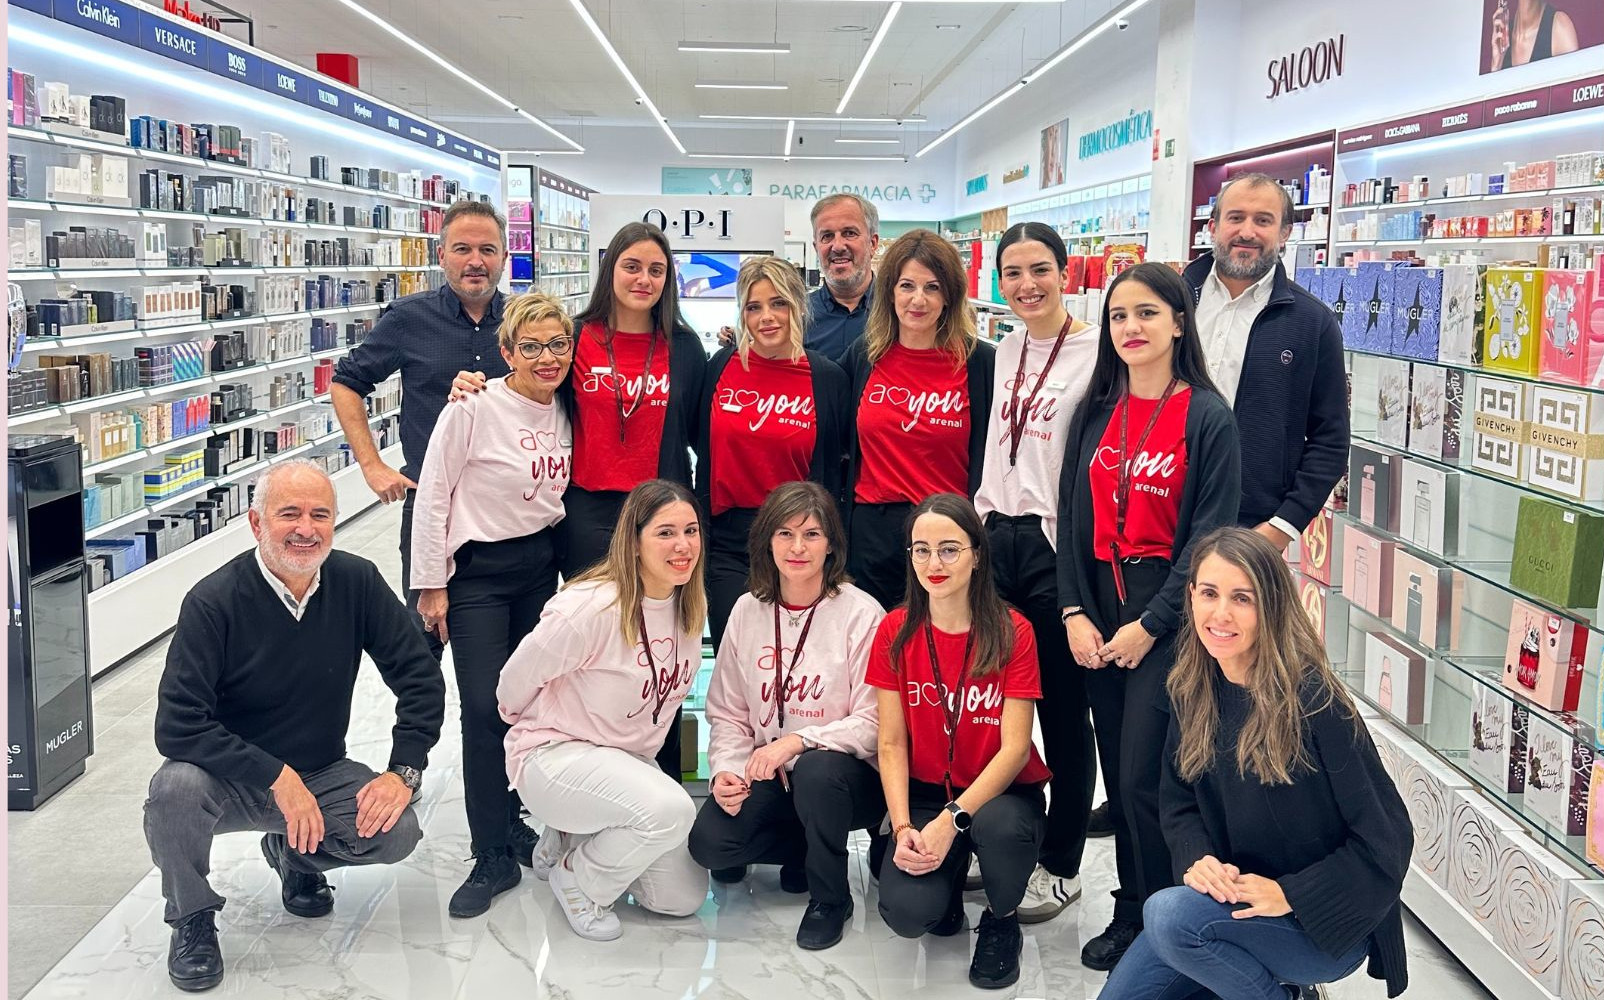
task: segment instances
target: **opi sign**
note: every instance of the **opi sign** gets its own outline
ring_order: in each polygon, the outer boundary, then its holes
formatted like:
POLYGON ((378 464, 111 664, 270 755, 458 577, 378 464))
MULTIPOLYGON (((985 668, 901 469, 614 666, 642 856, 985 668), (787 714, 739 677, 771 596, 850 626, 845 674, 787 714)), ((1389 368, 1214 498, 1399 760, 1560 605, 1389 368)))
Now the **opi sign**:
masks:
POLYGON ((1345 35, 1339 34, 1293 53, 1273 59, 1267 64, 1267 77, 1271 87, 1265 99, 1275 99, 1288 93, 1309 88, 1342 75, 1345 44, 1345 35))

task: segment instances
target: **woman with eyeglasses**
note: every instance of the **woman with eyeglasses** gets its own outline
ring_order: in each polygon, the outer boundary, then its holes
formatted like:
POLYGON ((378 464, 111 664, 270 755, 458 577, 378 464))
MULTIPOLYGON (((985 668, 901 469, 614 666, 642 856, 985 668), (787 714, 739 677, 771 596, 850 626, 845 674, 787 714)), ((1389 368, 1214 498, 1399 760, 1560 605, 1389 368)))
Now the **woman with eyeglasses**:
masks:
POLYGON ((757 511, 749 536, 751 590, 737 601, 721 643, 708 696, 710 791, 690 836, 691 854, 723 882, 737 881, 752 863, 781 865, 780 884, 784 891, 811 895, 795 938, 800 948, 817 951, 838 944, 853 911, 847 868, 849 832, 860 828, 877 833, 886 811, 874 763, 878 725, 875 690, 863 682, 870 644, 884 611, 850 582, 845 571, 846 542, 836 499, 817 483, 803 481, 780 484, 757 511))
POLYGON ((1070 426, 1059 494, 1057 565, 1061 614, 1074 660, 1087 670, 1087 693, 1114 828, 1118 885, 1111 924, 1082 948, 1081 964, 1101 972, 1114 968, 1141 930, 1143 902, 1172 883, 1170 858, 1160 827, 1158 788, 1168 715, 1163 688, 1173 662, 1193 542, 1217 526, 1235 524, 1241 494, 1238 437, 1232 410, 1210 381, 1195 321, 1193 298, 1179 274, 1163 264, 1143 263, 1120 273, 1106 289, 1097 355, 1088 391, 1070 426))
POLYGON ((484 391, 446 407, 435 426, 419 480, 413 524, 411 566, 424 626, 450 645, 461 705, 464 791, 474 865, 465 883, 452 895, 447 912, 454 917, 474 917, 487 911, 494 896, 520 883, 519 861, 529 865, 537 836, 520 818, 519 797, 507 788, 503 742, 508 728, 497 712, 495 686, 509 654, 536 624, 558 581, 552 529, 564 516, 563 497, 568 485, 572 438, 566 407, 557 390, 568 376, 573 343, 573 324, 553 297, 529 292, 506 301, 498 340, 511 374, 489 382, 484 391))
POLYGON ((732 608, 748 588, 748 536, 760 506, 779 484, 802 480, 819 482, 831 497, 840 497, 849 413, 847 376, 826 356, 802 348, 807 316, 807 295, 797 268, 781 257, 761 256, 744 260, 736 280, 742 330, 735 343, 712 356, 704 381, 696 454, 696 493, 710 517, 708 570, 710 632, 718 649, 732 608))
POLYGON ((880 914, 899 936, 952 935, 962 930, 964 882, 971 850, 979 857, 988 905, 981 916, 969 978, 976 987, 995 989, 1017 982, 1023 942, 1017 910, 1025 894, 1045 831, 1045 783, 1051 776, 1031 742, 1035 700, 1042 696, 1034 637, 1027 619, 1003 603, 994 585, 990 539, 973 506, 962 496, 944 492, 927 498, 912 511, 904 528, 906 604, 889 612, 879 625, 870 654, 866 682, 879 689, 878 761, 895 844, 879 871, 880 914))

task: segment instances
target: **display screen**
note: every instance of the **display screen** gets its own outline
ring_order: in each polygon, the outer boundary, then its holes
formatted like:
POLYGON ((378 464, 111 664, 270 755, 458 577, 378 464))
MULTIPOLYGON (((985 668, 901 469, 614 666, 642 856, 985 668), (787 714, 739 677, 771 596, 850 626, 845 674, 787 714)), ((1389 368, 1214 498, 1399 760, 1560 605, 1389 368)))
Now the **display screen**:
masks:
POLYGON ((736 279, 743 258, 754 256, 768 256, 768 254, 743 254, 739 252, 676 252, 674 256, 679 295, 683 298, 736 298, 736 279))

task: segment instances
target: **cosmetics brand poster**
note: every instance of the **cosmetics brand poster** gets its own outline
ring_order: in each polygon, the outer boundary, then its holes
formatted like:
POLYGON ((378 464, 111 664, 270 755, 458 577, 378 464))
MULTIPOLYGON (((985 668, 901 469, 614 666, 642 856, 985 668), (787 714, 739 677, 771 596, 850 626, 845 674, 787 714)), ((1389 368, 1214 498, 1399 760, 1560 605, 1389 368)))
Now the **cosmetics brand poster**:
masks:
POLYGON ((1483 0, 1482 30, 1480 34, 1479 71, 1483 75, 1598 46, 1604 45, 1604 5, 1595 0, 1483 0))
POLYGON ((1065 169, 1067 161, 1068 123, 1067 118, 1048 126, 1041 131, 1041 157, 1040 188, 1045 189, 1065 184, 1065 169))

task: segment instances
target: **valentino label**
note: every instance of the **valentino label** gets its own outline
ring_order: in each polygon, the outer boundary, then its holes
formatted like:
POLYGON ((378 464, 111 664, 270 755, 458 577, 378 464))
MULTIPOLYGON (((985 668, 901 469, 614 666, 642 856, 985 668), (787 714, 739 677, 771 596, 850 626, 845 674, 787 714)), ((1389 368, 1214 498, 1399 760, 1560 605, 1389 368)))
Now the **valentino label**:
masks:
POLYGON ((718 400, 720 407, 727 412, 747 414, 749 419, 748 428, 755 433, 773 418, 776 424, 805 429, 813 427, 814 401, 811 395, 790 395, 782 393, 761 394, 754 389, 720 389, 718 400))
POLYGON ((566 490, 571 472, 571 459, 572 441, 561 439, 556 432, 547 430, 533 431, 526 428, 520 430, 520 447, 531 454, 530 463, 532 484, 521 493, 524 501, 533 501, 543 490, 559 498, 566 490))
POLYGON ((695 679, 697 661, 688 658, 675 662, 676 641, 670 637, 650 641, 651 653, 649 659, 644 649, 637 652, 637 664, 648 673, 641 688, 643 704, 627 714, 626 718, 632 719, 643 714, 651 714, 654 724, 662 723, 660 716, 663 709, 682 688, 689 687, 695 679))
POLYGON ((932 426, 962 429, 965 425, 962 417, 967 405, 965 394, 957 388, 943 392, 911 390, 905 387, 876 382, 870 386, 866 398, 869 403, 877 405, 889 405, 909 417, 899 425, 905 432, 910 431, 923 420, 932 426))
MULTIPOLYGON (((956 706, 955 701, 959 692, 948 690, 946 708, 970 716, 969 721, 974 724, 1000 726, 1000 714, 1004 699, 1000 684, 994 681, 985 685, 971 684, 965 686, 962 692, 963 706, 956 706)), ((941 689, 932 681, 923 682, 911 680, 906 683, 906 700, 909 708, 926 707, 942 708, 941 689)))

